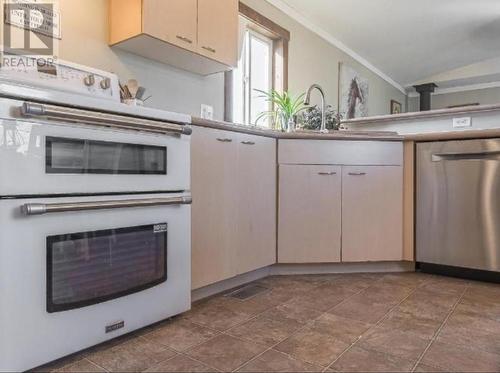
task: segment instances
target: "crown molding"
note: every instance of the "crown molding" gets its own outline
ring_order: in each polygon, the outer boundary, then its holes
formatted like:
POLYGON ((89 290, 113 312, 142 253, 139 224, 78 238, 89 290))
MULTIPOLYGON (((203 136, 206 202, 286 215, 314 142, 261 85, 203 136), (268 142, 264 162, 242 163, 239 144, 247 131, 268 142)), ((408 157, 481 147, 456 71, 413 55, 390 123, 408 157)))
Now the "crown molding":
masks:
MULTIPOLYGON (((436 95, 453 93, 462 92, 492 88, 496 88, 500 87, 500 81, 494 81, 496 82, 481 83, 462 86, 453 87, 447 88, 436 88, 435 92, 431 95, 436 95)), ((407 94, 409 98, 419 97, 419 94, 416 92, 411 92, 407 94)))
POLYGON ((364 58, 341 42, 328 32, 321 28, 305 17, 292 7, 282 0, 265 0, 269 3, 277 8, 296 21, 328 42, 348 55, 362 65, 384 80, 402 93, 406 95, 407 93, 403 86, 398 83, 390 77, 377 68, 364 58))

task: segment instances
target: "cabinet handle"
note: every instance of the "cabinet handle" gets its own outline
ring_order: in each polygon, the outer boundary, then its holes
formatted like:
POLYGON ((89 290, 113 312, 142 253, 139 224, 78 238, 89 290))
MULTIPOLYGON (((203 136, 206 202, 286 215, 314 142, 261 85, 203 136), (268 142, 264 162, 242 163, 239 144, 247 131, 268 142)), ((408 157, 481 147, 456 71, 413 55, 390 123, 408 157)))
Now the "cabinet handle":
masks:
POLYGON ((363 176, 367 174, 364 172, 349 172, 348 175, 353 176, 363 176))
POLYGON ((181 35, 176 35, 176 38, 187 43, 192 44, 193 42, 192 40, 186 37, 180 36, 181 35))
POLYGON ((220 142, 232 142, 233 140, 229 138, 217 138, 216 140, 220 142))
POLYGON ((336 172, 318 172, 318 175, 325 176, 330 176, 335 175, 338 173, 336 172))
POLYGON ((216 53, 216 50, 213 48, 205 46, 202 46, 202 48, 210 52, 215 53, 216 53))
POLYGON ((242 141, 241 143, 245 145, 255 145, 255 142, 251 141, 242 141))

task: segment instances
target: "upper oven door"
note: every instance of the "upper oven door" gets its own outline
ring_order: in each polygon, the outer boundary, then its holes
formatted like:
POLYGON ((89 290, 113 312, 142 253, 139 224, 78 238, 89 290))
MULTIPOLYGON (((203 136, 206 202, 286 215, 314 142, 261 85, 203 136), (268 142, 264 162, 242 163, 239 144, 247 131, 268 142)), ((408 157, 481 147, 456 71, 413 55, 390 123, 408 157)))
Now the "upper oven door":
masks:
MULTIPOLYGON (((85 116, 68 119, 40 117, 5 117, 0 123, 0 196, 77 194, 176 191, 190 190, 190 137, 182 134, 141 131, 123 128, 115 125, 114 116, 109 117, 110 126, 106 126, 106 115, 99 118, 102 122, 99 126, 86 122, 85 116)), ((21 107, 23 103, 10 100, 2 100, 15 109, 21 107)))

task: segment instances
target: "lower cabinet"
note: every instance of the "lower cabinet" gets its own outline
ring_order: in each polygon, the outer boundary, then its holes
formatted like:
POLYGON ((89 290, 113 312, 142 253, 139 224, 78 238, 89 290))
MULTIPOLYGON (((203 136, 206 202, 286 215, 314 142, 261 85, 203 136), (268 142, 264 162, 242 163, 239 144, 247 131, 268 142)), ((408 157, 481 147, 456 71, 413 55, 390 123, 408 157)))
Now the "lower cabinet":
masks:
POLYGON ((191 165, 192 173, 191 178, 193 202, 192 209, 192 288, 197 289, 276 262, 276 143, 275 139, 201 127, 194 127, 192 138, 191 165))
POLYGON ((280 158, 283 162, 279 166, 279 195, 277 199, 277 143, 276 139, 207 128, 193 127, 191 160, 192 164, 192 288, 197 289, 275 263, 317 263, 395 261, 403 260, 403 186, 402 143, 342 142, 320 143, 327 151, 327 160, 317 154, 309 141, 297 143, 286 140, 283 147, 279 146, 280 158), (340 159, 352 161, 351 165, 320 164, 340 159), (300 164, 302 154, 310 154, 305 159, 315 164, 300 164))
POLYGON ((341 192, 342 168, 337 166, 297 165, 281 165, 279 169, 279 186, 278 263, 310 263, 339 262, 341 258, 341 192))
POLYGON ((237 183, 237 205, 236 228, 237 236, 235 266, 236 274, 241 274, 276 263, 276 198, 277 193, 276 184, 277 175, 276 154, 276 139, 240 134, 238 138, 237 172, 235 176, 237 183))
POLYGON ((234 272, 234 256, 232 252, 236 246, 237 239, 236 230, 236 221, 237 211, 234 207, 237 196, 237 180, 235 176, 237 171, 237 136, 229 132, 195 127, 191 139, 191 188, 193 200, 192 207, 192 285, 193 289, 225 279, 232 276, 234 272))
POLYGON ((403 261, 403 168, 399 166, 344 166, 342 176, 343 181, 342 204, 342 262, 395 261, 403 261))
POLYGON ((397 261, 404 260, 403 251, 403 166, 334 166, 282 164, 279 168, 278 249, 278 263, 324 263, 347 262, 397 261))

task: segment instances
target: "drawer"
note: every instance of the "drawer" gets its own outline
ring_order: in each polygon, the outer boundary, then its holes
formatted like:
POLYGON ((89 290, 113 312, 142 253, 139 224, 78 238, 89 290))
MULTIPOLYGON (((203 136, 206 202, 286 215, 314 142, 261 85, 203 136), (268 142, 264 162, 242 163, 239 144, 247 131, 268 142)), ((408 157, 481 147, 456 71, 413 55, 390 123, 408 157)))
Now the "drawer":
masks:
POLYGON ((357 141, 335 140, 289 140, 287 139, 278 141, 278 160, 279 164, 306 164, 359 165, 403 165, 403 141, 392 142, 384 141, 357 141))

